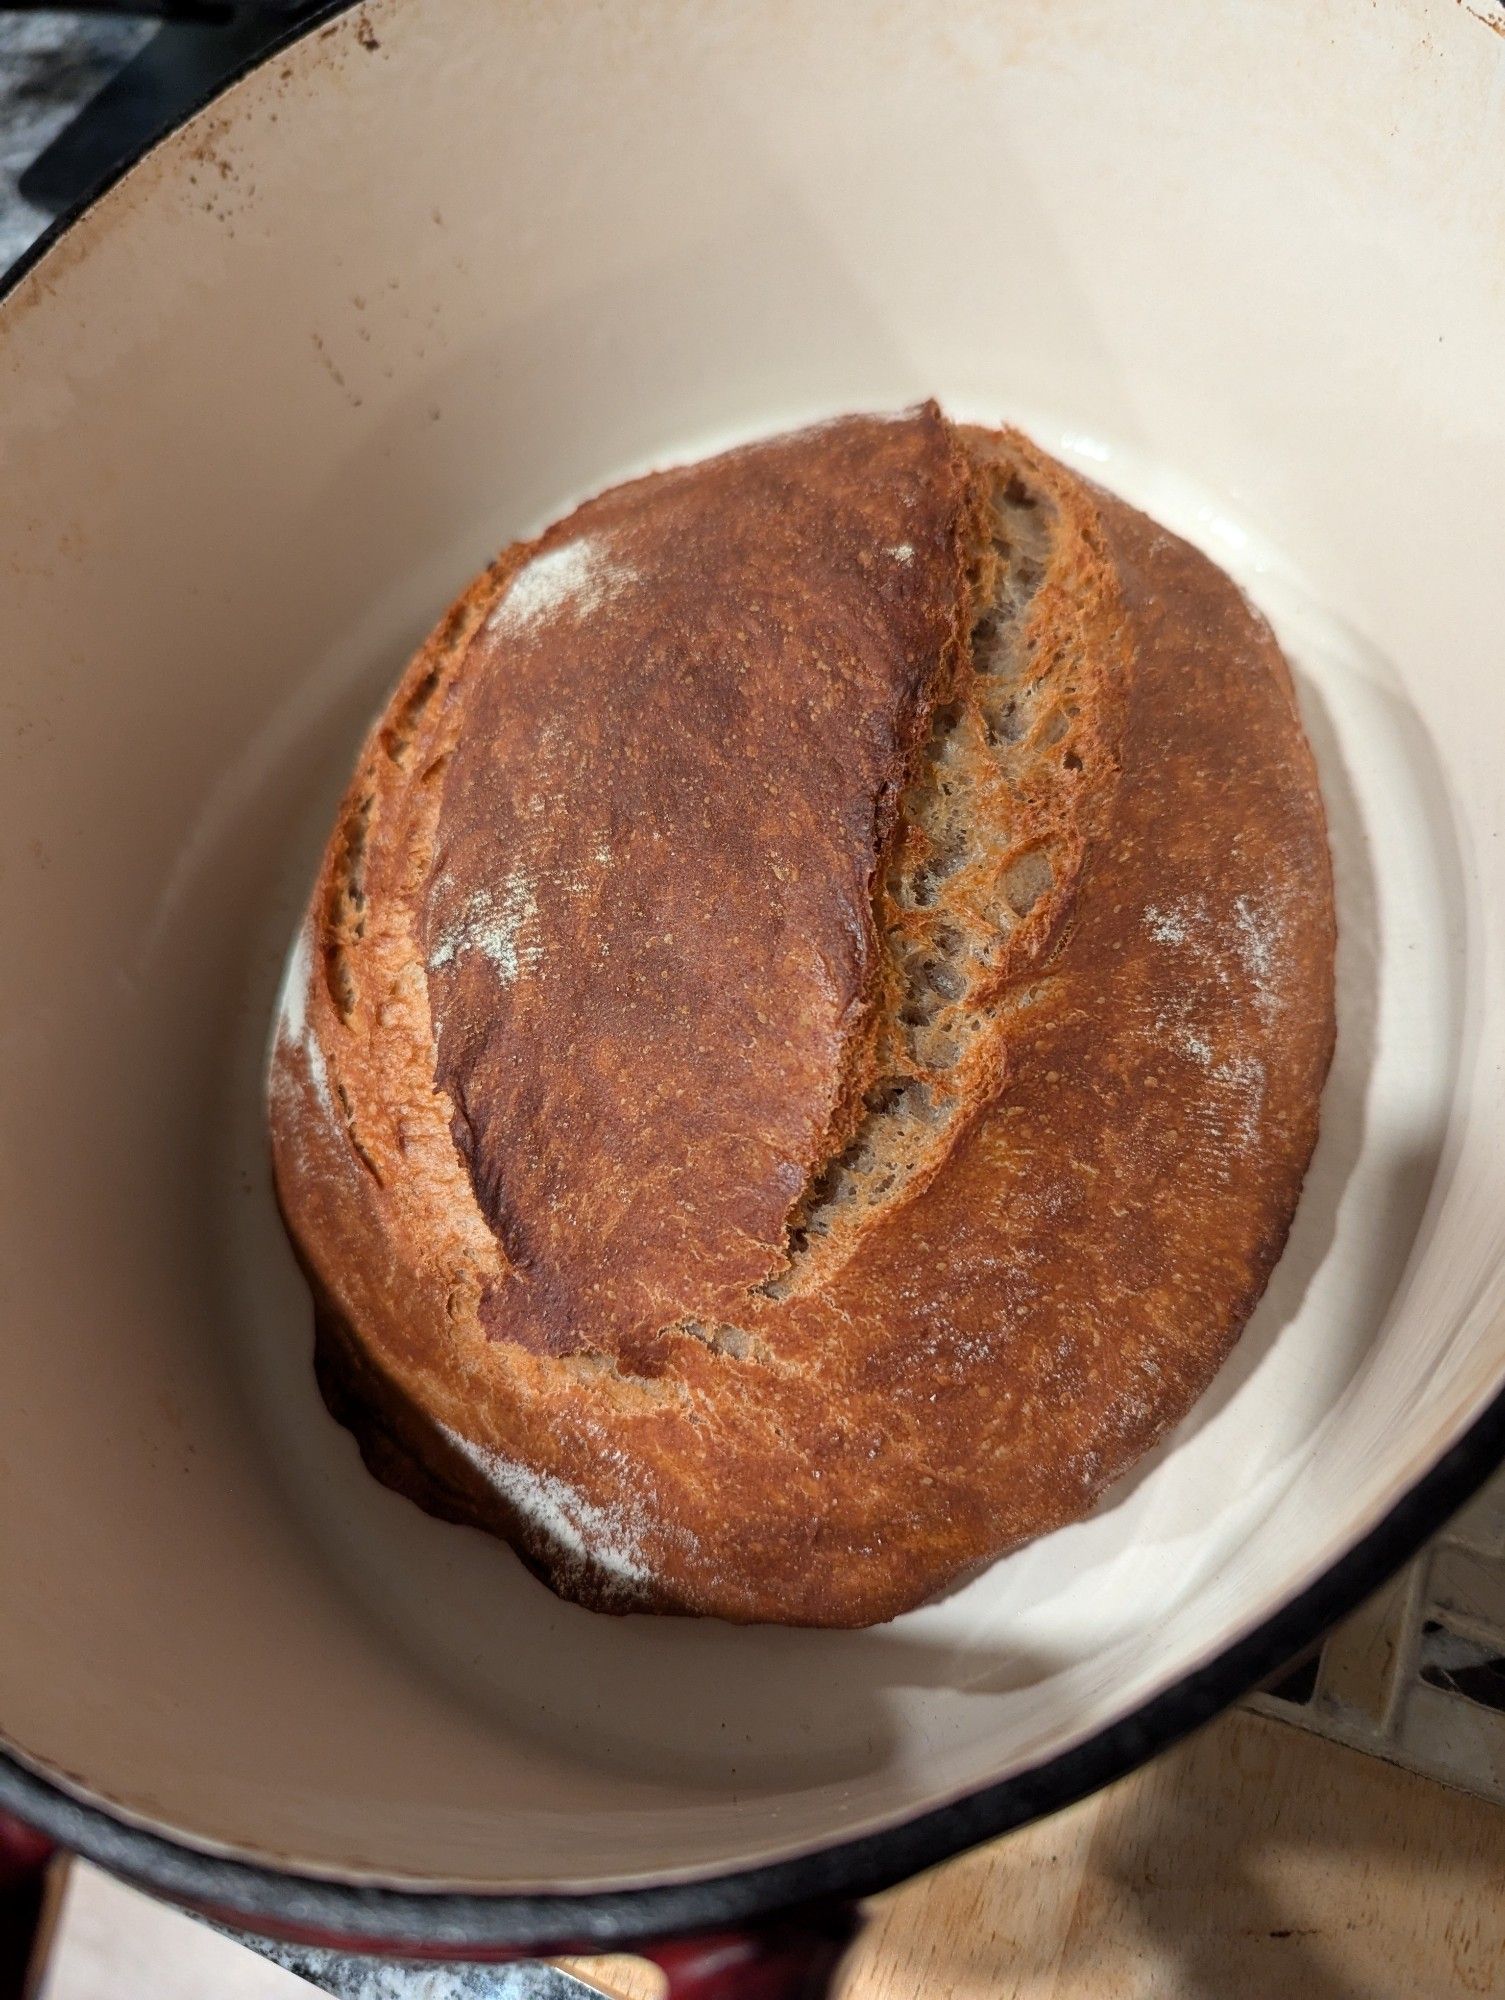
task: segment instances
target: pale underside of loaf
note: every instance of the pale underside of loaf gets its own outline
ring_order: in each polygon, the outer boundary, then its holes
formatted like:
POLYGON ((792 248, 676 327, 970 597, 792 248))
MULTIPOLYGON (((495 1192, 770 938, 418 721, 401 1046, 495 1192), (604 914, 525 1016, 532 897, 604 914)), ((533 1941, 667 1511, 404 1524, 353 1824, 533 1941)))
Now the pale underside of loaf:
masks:
POLYGON ((930 407, 897 420, 855 419, 607 494, 479 578, 417 658, 368 742, 340 815, 289 978, 271 1080, 278 1195, 320 1305, 320 1380, 378 1474, 437 1511, 502 1534, 559 1591, 591 1606, 849 1625, 891 1616, 1017 1543, 1071 1519, 1189 1407, 1237 1336, 1281 1248, 1309 1155, 1332 1036, 1330 875, 1317 784, 1278 649, 1212 565, 1011 435, 955 431, 930 407))

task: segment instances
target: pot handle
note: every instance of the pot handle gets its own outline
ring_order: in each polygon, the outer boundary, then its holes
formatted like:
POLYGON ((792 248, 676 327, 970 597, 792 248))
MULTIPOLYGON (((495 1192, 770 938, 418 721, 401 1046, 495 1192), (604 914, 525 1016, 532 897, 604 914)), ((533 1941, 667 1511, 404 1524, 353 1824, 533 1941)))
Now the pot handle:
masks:
POLYGON ((833 1902, 787 1913, 758 1926, 702 1934, 637 1947, 640 1954, 661 1968, 668 1978, 667 2000, 825 2000, 832 1993, 840 1965, 862 1922, 855 1905, 833 1902))
POLYGON ((19 1821, 0 1811, 0 2000, 20 2000, 25 1988, 43 1911, 46 1875, 55 1851, 50 1841, 19 1821))

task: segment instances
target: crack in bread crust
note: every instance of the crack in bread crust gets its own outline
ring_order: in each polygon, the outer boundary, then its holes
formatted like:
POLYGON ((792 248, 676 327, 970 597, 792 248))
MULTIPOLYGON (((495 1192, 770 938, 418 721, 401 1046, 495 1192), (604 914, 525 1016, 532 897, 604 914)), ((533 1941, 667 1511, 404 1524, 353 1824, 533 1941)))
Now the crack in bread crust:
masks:
POLYGON ((932 408, 886 424, 862 418, 615 490, 478 578, 417 657, 361 755, 290 971, 269 1081, 278 1199, 320 1301, 325 1394, 389 1484, 507 1538, 554 1587, 584 1604, 847 1626, 889 1617, 1002 1551, 1085 1512, 1101 1488, 1182 1417, 1234 1341, 1280 1251, 1312 1145, 1332 1034, 1332 896, 1319 793, 1283 661, 1261 621, 1207 561, 1009 433, 954 430, 932 408), (665 584, 647 726, 598 699, 602 633, 625 630, 654 574, 635 524, 649 505, 700 517, 739 480, 763 495, 765 527, 696 546, 693 584, 665 584), (579 697, 597 779, 620 751, 633 774, 615 817, 585 784, 572 814, 596 814, 583 873, 513 879, 525 846, 466 850, 465 826, 522 823, 564 765, 509 729, 540 727, 579 697), (561 618, 579 639, 548 654, 565 707, 488 711, 482 697, 561 618), (751 721, 769 734, 733 803, 710 795, 751 721), (582 1042, 569 1009, 615 978, 613 1035, 582 1042), (505 1065, 526 1049, 558 1100, 541 1121, 505 1065), (673 638, 685 626, 726 639, 709 688, 673 638), (712 968, 715 1036, 691 1007, 696 965, 712 968), (810 497, 826 481, 839 528, 822 542, 810 497), (640 1154, 617 1144, 640 1110, 659 1136, 640 1154), (653 827, 675 826, 680 858, 654 862, 653 827), (638 782, 651 756, 688 791, 638 782), (766 546, 782 599, 757 583, 766 546), (456 1135, 489 1151, 491 1184, 456 1135), (852 786, 851 744, 873 754, 852 786))
POLYGON ((817 1285, 859 1247, 864 1230, 892 1206, 920 1191, 941 1169, 966 1120, 1005 1081, 1007 1018, 1040 990, 1017 976, 1045 955, 1069 904, 1084 850, 1081 803, 1093 787, 1112 784, 1097 739, 1077 725, 1092 636, 1077 621, 1068 583, 1081 560, 1073 522, 1063 522, 1048 487, 994 446, 978 465, 988 502, 972 563, 972 609, 967 650, 932 713, 927 741, 904 794, 875 894, 875 924, 882 941, 872 1050, 856 1120, 794 1204, 788 1230, 788 1266, 759 1289, 775 1301, 817 1285))

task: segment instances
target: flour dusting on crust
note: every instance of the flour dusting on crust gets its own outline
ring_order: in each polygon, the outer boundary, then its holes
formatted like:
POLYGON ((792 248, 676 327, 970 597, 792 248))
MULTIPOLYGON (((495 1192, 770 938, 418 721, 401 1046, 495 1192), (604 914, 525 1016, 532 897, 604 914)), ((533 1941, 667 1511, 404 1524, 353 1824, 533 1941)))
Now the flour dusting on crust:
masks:
POLYGON ((486 621, 486 631, 516 636, 567 607, 579 618, 597 609, 603 601, 637 579, 631 567, 613 562, 602 537, 586 535, 541 552, 516 572, 499 604, 486 621))
POLYGON ((446 1430, 447 1439, 484 1477, 493 1490, 546 1540, 553 1562, 583 1570, 591 1567, 624 1584, 647 1584, 652 1574, 643 1554, 642 1510, 629 1504, 605 1508, 592 1503, 566 1482, 474 1444, 451 1430, 446 1430))
POLYGON ((1258 1055, 1246 1052, 1219 1060, 1198 1019, 1197 987, 1210 981, 1226 992, 1242 979, 1259 1017, 1268 1027, 1288 996, 1290 911, 1278 897, 1242 895, 1232 905, 1232 924, 1214 922, 1204 898, 1185 898, 1170 906, 1150 905, 1145 910, 1142 924, 1152 939, 1186 957, 1188 978, 1180 996, 1166 1006, 1155 1026, 1169 1046, 1207 1072, 1227 1108, 1228 1134, 1242 1150, 1254 1149, 1260 1140, 1269 1084, 1268 1070, 1258 1055))
POLYGON ((521 973, 535 971, 541 959, 541 946, 532 931, 538 915, 536 894, 525 872, 515 868, 496 891, 482 886, 468 898, 456 923, 441 937, 428 956, 429 970, 439 971, 474 950, 490 960, 507 986, 515 983, 521 973))
POLYGON ((1183 904, 1168 911, 1152 904, 1145 909, 1144 924, 1150 936, 1158 942, 1173 945, 1184 945, 1190 936, 1189 913, 1205 924, 1206 918, 1205 906, 1183 904))
POLYGON ((1267 898, 1257 906, 1248 896, 1239 896, 1234 903, 1235 948, 1253 987, 1255 1007, 1267 1024, 1280 1005, 1280 978, 1288 942, 1289 912, 1286 907, 1267 898))
POLYGON ((300 929, 286 965, 275 1011, 274 1044, 292 1050, 302 1059, 319 1102, 330 1118, 336 1114, 324 1051, 308 1020, 308 1002, 312 972, 312 961, 309 924, 305 922, 300 929))

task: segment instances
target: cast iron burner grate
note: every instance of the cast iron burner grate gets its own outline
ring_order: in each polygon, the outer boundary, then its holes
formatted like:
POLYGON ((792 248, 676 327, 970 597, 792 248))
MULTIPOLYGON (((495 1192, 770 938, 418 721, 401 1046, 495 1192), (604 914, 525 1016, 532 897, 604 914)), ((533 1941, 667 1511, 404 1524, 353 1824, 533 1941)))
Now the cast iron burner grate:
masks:
POLYGON ((81 0, 68 10, 0 0, 0 170, 9 169, 0 185, 0 270, 22 252, 27 237, 48 220, 81 204, 120 168, 321 5, 323 0, 81 0))
POLYGON ((1404 1570, 1302 1662, 1249 1702, 1251 1707, 1461 1789, 1505 1805, 1505 1477, 1503 1472, 1404 1570))

